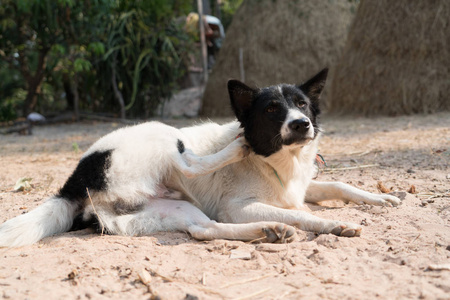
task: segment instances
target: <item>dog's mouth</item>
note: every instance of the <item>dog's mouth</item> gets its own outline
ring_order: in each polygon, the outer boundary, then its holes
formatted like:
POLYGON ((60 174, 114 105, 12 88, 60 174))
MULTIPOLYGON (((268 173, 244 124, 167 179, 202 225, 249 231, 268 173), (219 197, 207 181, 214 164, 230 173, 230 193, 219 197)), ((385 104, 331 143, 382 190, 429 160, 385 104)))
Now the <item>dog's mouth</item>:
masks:
POLYGON ((314 140, 314 137, 305 136, 301 137, 291 136, 283 140, 283 145, 291 146, 295 145, 302 146, 309 144, 310 142, 314 140))
POLYGON ((315 131, 313 127, 311 126, 308 130, 300 131, 291 129, 288 135, 284 137, 283 138, 283 144, 286 145, 295 145, 302 146, 307 144, 311 142, 315 137, 315 131))

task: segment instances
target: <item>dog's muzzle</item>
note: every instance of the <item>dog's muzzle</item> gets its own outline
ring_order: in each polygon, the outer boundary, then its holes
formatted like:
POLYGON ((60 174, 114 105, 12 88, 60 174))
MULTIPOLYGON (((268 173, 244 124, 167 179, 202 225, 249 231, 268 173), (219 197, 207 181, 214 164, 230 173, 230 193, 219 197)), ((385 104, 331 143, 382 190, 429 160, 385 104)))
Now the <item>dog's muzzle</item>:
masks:
POLYGON ((291 121, 288 125, 289 129, 294 132, 301 135, 305 135, 309 130, 311 126, 310 120, 306 118, 302 118, 300 119, 296 119, 291 121))
POLYGON ((291 120, 285 125, 287 130, 286 130, 284 136, 282 133, 283 139, 283 143, 286 145, 298 144, 300 145, 306 143, 314 138, 314 131, 313 126, 310 120, 306 117, 302 117, 300 118, 291 120))

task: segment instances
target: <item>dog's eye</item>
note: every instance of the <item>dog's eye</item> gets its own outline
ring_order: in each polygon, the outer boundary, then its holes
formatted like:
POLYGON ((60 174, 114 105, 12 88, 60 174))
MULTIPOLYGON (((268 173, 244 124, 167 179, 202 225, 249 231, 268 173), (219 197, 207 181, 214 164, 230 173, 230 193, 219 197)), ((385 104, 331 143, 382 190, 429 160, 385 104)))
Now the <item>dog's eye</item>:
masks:
POLYGON ((300 108, 304 108, 305 107, 307 103, 304 101, 300 101, 296 103, 297 107, 300 108))
POLYGON ((268 106, 266 109, 266 112, 269 113, 273 113, 277 111, 278 109, 278 107, 274 105, 270 105, 272 106, 268 106))

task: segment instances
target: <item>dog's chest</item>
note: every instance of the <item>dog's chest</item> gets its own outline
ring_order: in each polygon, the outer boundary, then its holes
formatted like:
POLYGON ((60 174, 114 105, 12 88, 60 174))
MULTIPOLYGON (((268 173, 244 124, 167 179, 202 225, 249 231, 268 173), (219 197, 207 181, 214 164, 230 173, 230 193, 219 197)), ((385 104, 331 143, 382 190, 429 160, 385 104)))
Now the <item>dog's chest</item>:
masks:
POLYGON ((303 176, 296 176, 285 182, 277 178, 279 182, 274 184, 275 183, 271 182, 271 186, 266 186, 271 190, 266 193, 265 197, 261 197, 263 198, 265 203, 282 208, 288 209, 295 208, 299 209, 303 207, 305 194, 308 186, 310 182, 310 178, 303 176))

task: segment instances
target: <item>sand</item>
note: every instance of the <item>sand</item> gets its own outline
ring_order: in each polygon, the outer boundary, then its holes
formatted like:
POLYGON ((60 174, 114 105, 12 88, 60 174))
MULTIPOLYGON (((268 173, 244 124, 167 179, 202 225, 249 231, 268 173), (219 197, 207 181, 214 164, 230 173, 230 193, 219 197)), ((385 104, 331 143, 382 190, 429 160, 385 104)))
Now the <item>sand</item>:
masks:
MULTIPOLYGON (((322 217, 354 222, 364 225, 361 237, 347 238, 309 233, 298 230, 296 240, 289 244, 249 244, 244 242, 219 240, 204 242, 194 240, 187 233, 160 233, 146 237, 125 237, 94 234, 87 230, 67 233, 47 238, 34 245, 13 249, 0 249, 0 297, 7 299, 147 299, 159 297, 163 299, 415 299, 450 299, 450 155, 450 114, 375 119, 324 117, 325 134, 321 142, 320 151, 329 166, 319 174, 318 181, 339 180, 376 193, 378 181, 405 199, 399 207, 389 208, 345 204, 340 201, 331 201, 318 206, 310 206, 314 214, 322 217)), ((76 165, 81 155, 96 139, 122 125, 96 122, 35 127, 33 136, 8 135, 0 137, 0 222, 33 209, 60 188, 76 165), (31 177, 33 186, 30 191, 12 192, 15 182, 22 177, 31 177)), ((180 126, 192 121, 176 121, 175 125, 180 126)))

